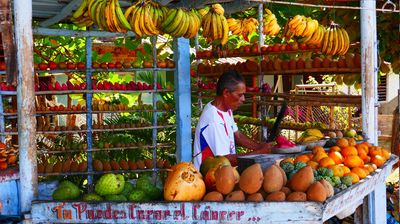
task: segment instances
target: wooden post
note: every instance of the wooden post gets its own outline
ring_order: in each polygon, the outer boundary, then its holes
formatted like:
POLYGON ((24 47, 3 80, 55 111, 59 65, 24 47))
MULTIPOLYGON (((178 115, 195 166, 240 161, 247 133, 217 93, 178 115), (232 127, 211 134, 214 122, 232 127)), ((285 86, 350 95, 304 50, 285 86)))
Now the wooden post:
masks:
POLYGON ((14 0, 15 31, 15 35, 17 55, 18 77, 17 95, 18 113, 18 132, 19 152, 20 188, 19 192, 20 200, 20 207, 21 213, 26 213, 31 211, 32 202, 37 196, 37 188, 38 182, 37 174, 36 133, 35 104, 34 81, 33 52, 32 17, 32 0, 14 0))
POLYGON ((15 48, 14 33, 12 19, 11 5, 11 0, 0 0, 0 28, 2 40, 4 54, 6 66, 7 82, 15 84, 17 79, 17 74, 15 54, 15 48))
POLYGON ((174 73, 175 92, 174 96, 175 98, 177 115, 176 122, 176 143, 177 147, 176 152, 176 158, 178 162, 183 161, 192 161, 192 143, 191 120, 191 99, 190 76, 190 49, 189 40, 184 38, 179 38, 174 40, 174 58, 176 66, 175 75, 174 73))
MULTIPOLYGON (((377 82, 377 74, 378 70, 377 61, 377 43, 376 20, 376 1, 362 0, 360 2, 361 11, 360 9, 361 49, 361 68, 362 90, 362 122, 363 134, 367 136, 372 144, 378 144, 378 138, 377 109, 378 105, 377 82)), ((368 211, 364 212, 368 214, 368 220, 363 220, 367 223, 386 223, 386 195, 385 183, 380 183, 368 197, 368 211)))

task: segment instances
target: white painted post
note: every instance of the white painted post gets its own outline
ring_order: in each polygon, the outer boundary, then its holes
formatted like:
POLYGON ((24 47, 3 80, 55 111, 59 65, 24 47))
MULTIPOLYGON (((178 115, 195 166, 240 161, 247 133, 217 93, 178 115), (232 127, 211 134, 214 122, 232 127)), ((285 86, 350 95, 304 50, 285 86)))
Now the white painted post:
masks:
POLYGON ((19 151, 20 187, 19 191, 20 208, 21 214, 31 212, 32 201, 37 197, 37 167, 36 142, 35 138, 36 134, 35 104, 34 83, 33 52, 32 19, 32 0, 14 0, 15 35, 17 56, 18 76, 17 96, 18 116, 18 135, 19 151))
MULTIPOLYGON (((376 2, 368 0, 360 0, 360 8, 361 6, 360 15, 361 37, 361 61, 362 65, 361 69, 362 85, 362 123, 363 133, 368 137, 370 142, 374 144, 378 144, 378 128, 377 109, 378 105, 377 82, 378 82, 377 77, 378 68, 377 63, 377 42, 376 19, 376 2)), ((368 213, 368 215, 364 221, 364 223, 386 223, 386 199, 385 195, 386 193, 384 183, 379 183, 373 192, 368 195, 368 211, 363 211, 368 213)))

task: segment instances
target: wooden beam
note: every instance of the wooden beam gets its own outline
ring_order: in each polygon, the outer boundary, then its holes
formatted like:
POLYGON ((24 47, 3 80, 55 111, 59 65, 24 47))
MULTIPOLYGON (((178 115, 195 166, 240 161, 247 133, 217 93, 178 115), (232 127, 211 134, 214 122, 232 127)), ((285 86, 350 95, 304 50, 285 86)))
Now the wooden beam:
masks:
POLYGON ((20 186, 19 190, 20 208, 20 214, 31 212, 32 201, 37 198, 38 188, 37 165, 36 140, 36 128, 35 107, 34 75, 33 58, 33 46, 32 23, 32 0, 14 0, 15 36, 18 73, 17 98, 18 112, 18 136, 19 154, 20 186))
POLYGON ((15 84, 17 80, 16 56, 15 47, 14 32, 12 19, 11 4, 10 6, 11 1, 7 0, 0 0, 0 28, 2 35, 2 47, 4 51, 4 55, 6 66, 7 82, 10 83, 15 84))
POLYGON ((39 27, 34 27, 33 30, 34 35, 38 35, 57 36, 80 37, 128 37, 126 36, 134 37, 135 35, 134 33, 130 31, 126 33, 111 32, 101 31, 91 31, 77 30, 59 29, 55 29, 39 27))
POLYGON ((162 5, 166 5, 170 3, 171 2, 173 1, 171 0, 156 0, 156 2, 160 3, 162 5))
POLYGON ((47 27, 56 23, 57 23, 71 14, 73 10, 77 9, 78 7, 82 2, 82 0, 72 0, 69 4, 64 7, 57 15, 44 21, 40 23, 40 26, 45 27, 47 27))

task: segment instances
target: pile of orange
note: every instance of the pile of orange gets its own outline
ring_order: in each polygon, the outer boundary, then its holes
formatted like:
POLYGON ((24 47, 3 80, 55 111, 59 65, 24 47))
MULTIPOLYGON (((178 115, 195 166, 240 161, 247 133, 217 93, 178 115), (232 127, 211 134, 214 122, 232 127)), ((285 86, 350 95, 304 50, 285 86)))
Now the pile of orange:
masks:
POLYGON ((336 145, 331 147, 327 153, 324 148, 319 146, 314 147, 311 153, 307 154, 303 154, 291 159, 291 162, 303 162, 310 166, 314 169, 318 169, 320 167, 325 167, 331 169, 335 176, 353 176, 353 183, 356 183, 367 176, 378 168, 383 166, 384 163, 390 158, 391 154, 389 150, 376 146, 372 146, 367 141, 359 144, 353 139, 342 138, 337 140, 336 145))

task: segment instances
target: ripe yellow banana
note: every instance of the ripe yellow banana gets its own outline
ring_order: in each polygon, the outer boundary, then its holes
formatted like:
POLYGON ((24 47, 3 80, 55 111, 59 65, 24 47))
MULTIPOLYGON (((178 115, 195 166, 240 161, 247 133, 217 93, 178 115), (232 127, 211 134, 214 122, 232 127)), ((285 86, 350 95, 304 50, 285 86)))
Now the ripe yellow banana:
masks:
POLYGON ((303 16, 299 15, 297 15, 291 19, 288 23, 288 28, 293 29, 295 29, 303 20, 303 16))
POLYGON ((321 52, 326 53, 328 45, 330 33, 331 28, 329 26, 324 33, 323 41, 322 44, 321 48, 321 52))
POLYGON ((340 55, 342 55, 346 54, 350 46, 350 41, 347 31, 343 28, 338 28, 341 29, 342 34, 344 38, 344 49, 341 53, 340 55))
POLYGON ((325 52, 322 52, 328 55, 330 55, 330 53, 332 49, 333 45, 333 41, 334 35, 335 27, 331 26, 330 29, 328 37, 328 45, 325 52))
POLYGON ((222 29, 222 34, 221 45, 225 45, 228 41, 229 35, 229 29, 227 21, 225 17, 225 16, 222 15, 221 17, 222 29))
POLYGON ((224 15, 224 8, 221 6, 223 5, 221 5, 217 3, 218 4, 214 4, 213 3, 212 8, 216 14, 217 13, 219 15, 224 15))

